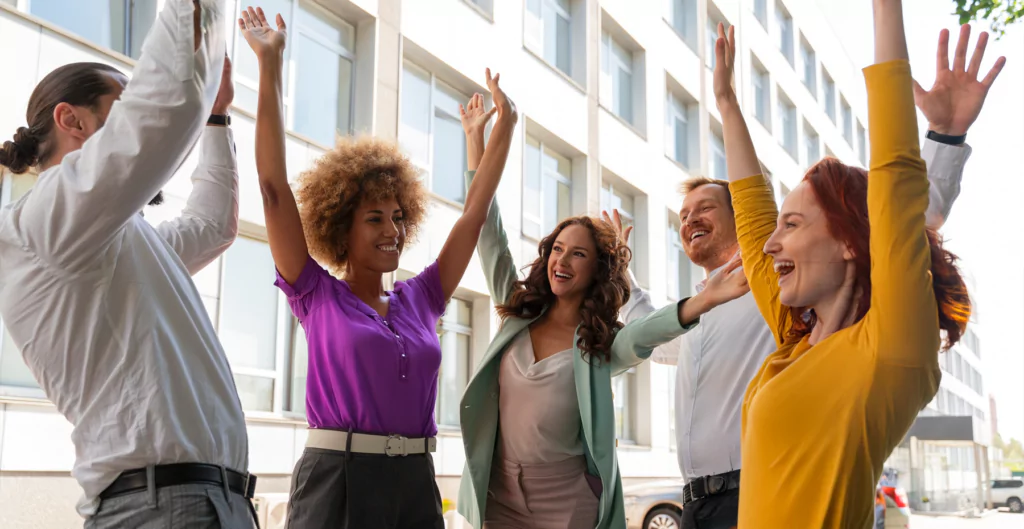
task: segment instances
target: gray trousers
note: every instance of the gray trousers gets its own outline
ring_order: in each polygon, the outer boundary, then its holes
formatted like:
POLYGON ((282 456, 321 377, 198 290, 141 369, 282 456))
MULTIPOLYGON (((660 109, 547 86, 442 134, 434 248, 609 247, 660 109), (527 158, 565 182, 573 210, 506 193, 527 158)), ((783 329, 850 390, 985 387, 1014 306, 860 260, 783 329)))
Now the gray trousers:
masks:
POLYGON ((153 491, 142 491, 102 500, 97 513, 85 521, 84 529, 111 529, 115 528, 146 529, 194 529, 253 529, 255 525, 251 502, 240 495, 232 492, 226 495, 223 486, 202 484, 187 484, 160 488, 153 491))

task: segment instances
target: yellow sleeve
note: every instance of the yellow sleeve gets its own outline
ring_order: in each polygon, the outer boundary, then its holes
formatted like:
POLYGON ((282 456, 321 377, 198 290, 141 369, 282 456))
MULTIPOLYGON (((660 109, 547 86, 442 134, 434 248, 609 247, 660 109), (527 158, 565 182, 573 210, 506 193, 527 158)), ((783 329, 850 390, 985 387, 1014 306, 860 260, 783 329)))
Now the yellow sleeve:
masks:
POLYGON ((756 175, 730 183, 736 226, 736 230, 741 253, 743 268, 760 312, 771 330, 778 346, 782 345, 791 327, 789 308, 782 305, 779 299, 778 275, 774 268, 773 258, 763 252, 765 244, 775 230, 779 213, 771 190, 764 175, 756 175))
POLYGON ((930 251, 925 232, 925 213, 930 199, 926 165, 920 155, 916 114, 909 63, 903 59, 874 65, 864 69, 868 98, 871 157, 868 181, 868 212, 870 227, 871 281, 871 307, 865 318, 867 330, 875 334, 876 350, 880 360, 891 364, 916 367, 936 364, 939 345, 938 311, 932 284, 930 251))

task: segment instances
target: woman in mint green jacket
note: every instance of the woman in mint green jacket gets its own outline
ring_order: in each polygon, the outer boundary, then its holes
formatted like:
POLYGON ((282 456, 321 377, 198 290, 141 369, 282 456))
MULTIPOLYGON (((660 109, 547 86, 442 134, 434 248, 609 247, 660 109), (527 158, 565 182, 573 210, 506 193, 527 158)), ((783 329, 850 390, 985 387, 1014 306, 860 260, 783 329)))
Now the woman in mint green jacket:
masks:
MULTIPOLYGON (((458 511, 477 529, 521 527, 571 529, 625 529, 625 516, 615 449, 615 427, 611 378, 648 359, 654 348, 691 329, 701 314, 749 290, 738 260, 712 279, 701 293, 623 326, 617 320, 617 312, 630 295, 626 272, 631 255, 607 222, 591 217, 566 218, 542 243, 527 279, 519 281, 495 198, 477 243, 491 296, 503 321, 462 398, 460 419, 467 460, 457 504, 458 511)), ((482 153, 482 138, 469 137, 469 181, 482 153)))

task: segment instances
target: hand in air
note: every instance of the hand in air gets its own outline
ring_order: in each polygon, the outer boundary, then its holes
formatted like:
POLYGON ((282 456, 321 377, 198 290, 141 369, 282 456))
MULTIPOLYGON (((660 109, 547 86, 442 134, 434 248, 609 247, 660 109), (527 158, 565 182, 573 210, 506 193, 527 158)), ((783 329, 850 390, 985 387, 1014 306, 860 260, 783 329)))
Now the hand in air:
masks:
POLYGON ((459 107, 461 120, 463 128, 467 136, 482 136, 487 123, 490 119, 497 111, 498 107, 493 107, 489 110, 484 110, 485 104, 482 94, 477 93, 472 96, 467 104, 459 107))
POLYGON ((617 209, 613 209, 613 213, 610 217, 607 211, 602 211, 602 216, 605 222, 612 226, 619 239, 624 245, 628 243, 629 238, 633 229, 633 226, 629 226, 623 229, 620 213, 617 209))
POLYGON ((239 28, 246 41, 260 59, 273 54, 280 55, 284 50, 287 38, 287 31, 285 23, 281 15, 276 15, 277 30, 272 29, 262 9, 249 7, 241 12, 241 17, 238 21, 239 28))
POLYGON ((742 268, 742 260, 738 254, 722 269, 710 278, 701 294, 706 297, 711 306, 717 306, 740 297, 749 292, 750 288, 742 268))
POLYGON ((736 51, 735 34, 735 27, 731 25, 726 33, 723 22, 717 25, 718 36, 713 50, 708 51, 714 53, 716 58, 713 76, 713 92, 717 101, 726 98, 735 98, 735 93, 732 83, 734 75, 734 67, 736 51))
POLYGON ((516 106, 499 85, 500 73, 496 74, 492 77, 489 67, 486 71, 486 83, 488 88, 491 92, 494 105, 497 110, 498 121, 506 121, 511 124, 515 124, 518 118, 518 114, 516 106))
POLYGON ((948 55, 949 39, 949 31, 944 29, 940 32, 937 53, 936 79, 931 89, 926 91, 914 80, 914 94, 915 102, 929 122, 929 127, 937 133, 955 136, 964 135, 977 118, 990 88, 1006 62, 1005 57, 999 57, 981 82, 978 77, 988 39, 988 32, 983 32, 979 37, 969 65, 965 62, 970 36, 970 26, 965 24, 961 28, 952 68, 950 68, 948 55))

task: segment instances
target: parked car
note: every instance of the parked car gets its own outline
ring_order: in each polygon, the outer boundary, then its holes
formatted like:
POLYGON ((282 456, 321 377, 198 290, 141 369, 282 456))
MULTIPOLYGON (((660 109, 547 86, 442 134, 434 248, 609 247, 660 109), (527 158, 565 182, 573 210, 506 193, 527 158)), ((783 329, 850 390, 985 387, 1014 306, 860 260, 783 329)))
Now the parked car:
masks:
POLYGON ((627 523, 627 529, 679 529, 681 524, 683 480, 676 479, 652 482, 629 486, 624 488, 624 500, 627 523))
POLYGON ((995 507, 1008 507, 1011 512, 1019 513, 1022 512, 1022 499, 1024 499, 1024 480, 1020 479, 1004 479, 1000 480, 993 480, 992 485, 992 500, 995 507))
POLYGON ((875 525, 876 529, 910 529, 910 510, 905 489, 881 483, 877 488, 876 494, 875 525))

